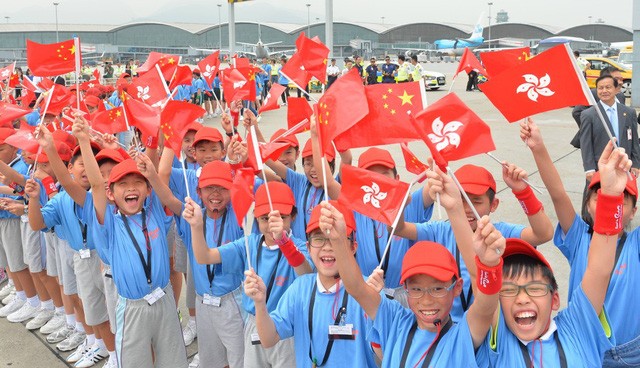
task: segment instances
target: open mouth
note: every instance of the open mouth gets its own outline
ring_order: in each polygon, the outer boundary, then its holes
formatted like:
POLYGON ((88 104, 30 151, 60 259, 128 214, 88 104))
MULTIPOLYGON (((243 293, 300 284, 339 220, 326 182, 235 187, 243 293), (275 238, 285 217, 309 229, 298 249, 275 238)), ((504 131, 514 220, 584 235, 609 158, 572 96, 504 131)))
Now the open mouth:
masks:
POLYGON ((333 266, 335 263, 335 257, 326 256, 324 257, 320 257, 320 259, 323 265, 329 267, 333 266))
POLYGON ((515 322, 521 327, 527 328, 533 326, 537 319, 537 315, 535 312, 529 311, 525 311, 514 314, 514 318, 515 322))
POLYGON ((125 198, 125 202, 129 205, 133 206, 137 204, 139 200, 139 196, 137 195, 127 195, 125 198))

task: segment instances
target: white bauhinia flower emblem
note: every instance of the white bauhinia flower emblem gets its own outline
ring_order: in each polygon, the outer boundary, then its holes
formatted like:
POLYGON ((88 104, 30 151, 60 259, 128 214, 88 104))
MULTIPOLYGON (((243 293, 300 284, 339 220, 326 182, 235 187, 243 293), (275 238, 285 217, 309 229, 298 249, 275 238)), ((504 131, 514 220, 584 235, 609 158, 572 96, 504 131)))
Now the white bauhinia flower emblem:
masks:
POLYGON ((267 105, 270 100, 271 96, 270 92, 268 93, 267 94, 264 101, 263 105, 267 105))
POLYGON ((463 123, 456 121, 452 121, 448 123, 444 124, 438 116, 432 123, 432 129, 433 133, 427 134, 432 143, 436 145, 436 149, 440 151, 450 145, 458 147, 461 141, 460 135, 456 132, 459 128, 463 126, 463 123))
POLYGON ((89 83, 88 86, 90 88, 92 88, 96 86, 92 83, 89 83))
POLYGON ((9 71, 5 69, 5 70, 2 71, 1 76, 3 78, 5 78, 9 76, 9 71))
POLYGON ((373 181, 371 187, 364 185, 360 187, 365 192, 362 199, 364 204, 371 203, 372 206, 379 209, 380 207, 380 202, 387 198, 387 192, 381 192, 379 186, 373 181))
POLYGON ((137 92, 137 97, 143 100, 143 101, 150 98, 149 94, 149 86, 143 86, 145 87, 139 86, 137 86, 138 94, 137 92))
POLYGON ((208 78, 209 77, 214 73, 216 68, 214 64, 214 66, 207 64, 204 72, 203 75, 208 78))
POLYGON ((242 88, 246 83, 246 81, 237 81, 239 82, 234 82, 233 84, 233 88, 235 89, 242 88))
POLYGON ((550 75, 546 74, 538 79, 538 77, 532 74, 526 74, 522 76, 525 80, 525 83, 523 83, 517 87, 517 93, 521 93, 526 92, 529 99, 537 103, 538 96, 540 95, 548 97, 548 96, 552 96, 555 92, 548 88, 547 88, 551 81, 550 75))

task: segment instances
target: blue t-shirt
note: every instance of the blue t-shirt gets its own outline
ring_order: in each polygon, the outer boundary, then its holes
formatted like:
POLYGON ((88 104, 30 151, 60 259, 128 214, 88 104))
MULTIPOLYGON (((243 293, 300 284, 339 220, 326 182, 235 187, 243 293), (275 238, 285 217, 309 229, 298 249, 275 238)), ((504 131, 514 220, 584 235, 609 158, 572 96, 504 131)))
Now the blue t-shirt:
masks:
POLYGON ((221 82, 219 77, 217 76, 216 76, 213 81, 212 83, 213 85, 211 86, 215 89, 220 89, 220 86, 221 82))
MULTIPOLYGON (((173 192, 175 197, 182 201, 187 197, 187 191, 184 177, 185 175, 182 168, 172 168, 170 176, 169 185, 168 185, 173 192)), ((197 189, 201 168, 199 167, 196 169, 188 168, 185 170, 190 197, 199 205, 202 206, 201 198, 197 195, 197 189)))
MULTIPOLYGON (((200 165, 196 162, 193 163, 185 162, 185 168, 188 170, 195 170, 197 171, 200 167, 200 165)), ((174 154, 174 159, 172 165, 173 168, 177 169, 182 170, 182 163, 174 154)))
POLYGON ((269 81, 272 69, 272 68, 271 64, 264 64, 260 66, 265 72, 267 74, 260 74, 263 83, 269 81))
POLYGON ((305 174, 296 172, 288 167, 286 177, 282 179, 292 190, 298 212, 296 217, 290 226, 294 236, 300 239, 306 239, 306 227, 310 218, 311 213, 314 207, 320 203, 324 198, 324 191, 322 187, 314 187, 308 180, 305 174))
POLYGON ((205 88, 205 84, 203 80, 200 78, 194 78, 192 81, 191 89, 190 91, 192 95, 197 93, 199 89, 202 92, 200 93, 204 92, 205 88))
MULTIPOLYGON (((640 337, 640 318, 628 318, 636 312, 633 303, 624 302, 634 300, 637 293, 640 268, 640 236, 637 228, 628 234, 608 287, 604 305, 617 344, 623 344, 640 337)), ((565 237, 559 224, 554 236, 554 243, 567 259, 571 267, 569 278, 569 302, 572 301, 573 291, 579 286, 587 268, 588 254, 591 236, 588 232, 588 225, 576 214, 574 220, 565 237)))
POLYGON ((95 245, 88 241, 88 232, 86 223, 82 221, 84 208, 76 204, 66 191, 61 191, 49 200, 41 209, 44 222, 46 227, 43 231, 47 231, 55 226, 57 233, 62 233, 71 248, 77 252, 84 248, 95 249, 95 245))
MULTIPOLYGON (((242 274, 238 273, 222 273, 222 267, 220 264, 208 266, 197 262, 195 256, 192 244, 191 225, 180 216, 174 216, 179 233, 186 247, 191 265, 192 274, 194 278, 196 293, 201 296, 208 294, 216 296, 223 296, 233 291, 239 287, 242 281, 242 274), (214 278, 210 284, 207 267, 212 271, 214 278)), ((231 205, 228 205, 225 214, 217 219, 213 219, 206 216, 205 240, 209 248, 214 248, 234 241, 243 237, 243 231, 238 225, 231 205)), ((206 213, 206 209, 202 208, 203 213, 206 213)))
MULTIPOLYGON (((110 261, 114 283, 115 283, 120 296, 129 299, 140 299, 157 288, 165 288, 169 282, 169 261, 168 246, 166 237, 171 223, 171 217, 166 215, 161 203, 156 194, 153 192, 145 202, 146 223, 150 242, 151 254, 151 284, 147 283, 144 269, 138 253, 126 229, 125 224, 120 213, 113 211, 113 207, 107 207, 104 217, 104 224, 99 223, 94 209, 88 222, 108 240, 94 245, 104 247, 102 251, 110 261)), ((126 216, 130 228, 140 248, 144 261, 148 261, 145 237, 142 229, 143 225, 142 212, 131 216, 126 216)))
MULTIPOLYGON (((379 341, 383 352, 382 367, 399 367, 407 341, 409 332, 416 320, 414 313, 409 309, 405 308, 395 301, 382 297, 372 327, 373 331, 377 332, 379 341)), ((441 367, 445 368, 456 367, 476 367, 476 361, 471 333, 465 315, 458 323, 451 326, 447 333, 443 335, 435 350, 429 367, 441 367)), ((413 367, 429 347, 436 337, 436 333, 417 328, 408 353, 405 367, 413 367)))
MULTIPOLYGON (((95 211, 92 193, 91 191, 87 191, 84 204, 78 218, 83 223, 87 225, 87 239, 89 244, 98 251, 98 254, 104 264, 110 265, 110 261, 106 253, 104 253, 105 249, 108 249, 108 246, 104 244, 107 240, 100 229, 96 229, 94 222, 86 220, 92 218, 92 215, 95 211)), ((107 208, 106 211, 115 211, 115 207, 111 204, 107 204, 107 208)))
MULTIPOLYGON (((364 276, 370 275, 377 267, 380 263, 389 234, 388 233, 387 225, 369 218, 362 214, 354 212, 356 224, 356 239, 358 244, 358 248, 356 254, 356 260, 364 276)), ((385 274, 385 287, 390 288, 396 288, 400 286, 401 267, 404 256, 411 245, 411 241, 407 239, 397 236, 393 236, 386 262, 387 266, 385 274)), ((422 188, 411 194, 411 200, 408 204, 404 212, 404 221, 409 222, 421 223, 428 221, 431 217, 434 206, 428 206, 425 210, 423 199, 423 190, 422 188)))
POLYGON ((36 126, 39 124, 40 120, 40 113, 39 109, 36 109, 31 112, 25 116, 26 121, 28 125, 32 126, 36 126))
MULTIPOLYGON (((297 367, 312 367, 312 361, 309 357, 309 347, 311 346, 311 354, 317 361, 319 365, 322 361, 329 341, 328 334, 328 326, 334 324, 339 310, 343 304, 345 293, 345 289, 341 284, 337 293, 322 293, 316 289, 313 307, 313 336, 311 345, 309 328, 309 312, 312 293, 317 282, 317 273, 300 275, 284 293, 277 306, 270 314, 280 338, 285 339, 294 336, 297 367)), ((348 295, 344 324, 352 324, 355 336, 355 340, 341 339, 335 339, 324 367, 376 367, 373 355, 365 336, 367 321, 363 310, 354 298, 348 295)))
POLYGON ((176 93, 173 97, 173 100, 185 101, 189 101, 191 99, 191 95, 190 91, 191 89, 191 85, 179 85, 176 93))
POLYGON ((119 99, 118 91, 114 91, 108 101, 114 107, 112 108, 118 107, 122 105, 122 102, 120 98, 119 99))
MULTIPOLYGON (((17 156, 7 165, 22 175, 26 175, 28 171, 28 165, 23 161, 21 157, 17 156)), ((0 210, 0 219, 9 219, 7 218, 14 219, 19 217, 6 210, 0 210)), ((0 194, 0 198, 8 198, 16 200, 22 199, 22 196, 0 194)), ((0 184, 0 186, 5 186, 4 184, 0 184)))
MULTIPOLYGON (((292 283, 296 276, 294 268, 289 265, 286 259, 282 254, 279 249, 272 250, 263 245, 262 236, 254 234, 247 235, 250 252, 251 264, 255 271, 263 280, 268 289, 270 284, 272 284, 267 301, 267 307, 270 312, 275 309, 279 300, 282 296, 284 292, 292 283)), ((228 244, 224 245, 219 248, 221 258, 222 272, 243 275, 244 271, 248 269, 245 245, 245 238, 243 237, 228 244)), ((255 315, 255 307, 252 299, 243 294, 243 308, 249 313, 255 315)), ((298 249, 305 257, 311 266, 312 264, 306 248, 305 242, 293 238, 294 243, 298 249)))
POLYGON ((278 79, 278 83, 282 85, 288 85, 289 81, 288 78, 283 75, 281 69, 282 71, 282 67, 278 68, 278 73, 279 77, 278 79))
MULTIPOLYGON (((557 328, 556 333, 565 354, 568 367, 601 367, 604 353, 615 345, 615 338, 608 339, 598 316, 584 293, 580 285, 573 293, 572 302, 554 318, 557 328)), ((512 368, 529 367, 525 362, 520 346, 521 342, 507 327, 502 312, 497 327, 497 331, 492 331, 478 351, 477 358, 479 367, 508 367, 512 368), (491 347, 491 336, 495 335, 495 349, 491 347)), ((531 342, 526 346, 535 368, 548 367, 560 367, 560 361, 557 344, 554 335, 540 343, 540 340, 531 342)))
MULTIPOLYGON (((473 302, 472 287, 472 283, 476 280, 470 280, 470 276, 461 254, 458 250, 456 240, 449 221, 435 221, 426 223, 416 224, 417 234, 417 241, 432 241, 440 244, 447 248, 454 256, 459 267, 460 276, 464 281, 462 293, 458 298, 455 298, 451 312, 451 316, 454 322, 459 322, 464 313, 473 302), (462 305, 465 304, 466 308, 462 305)), ((498 231, 500 231, 505 238, 520 238, 525 226, 501 222, 492 223, 498 231)))

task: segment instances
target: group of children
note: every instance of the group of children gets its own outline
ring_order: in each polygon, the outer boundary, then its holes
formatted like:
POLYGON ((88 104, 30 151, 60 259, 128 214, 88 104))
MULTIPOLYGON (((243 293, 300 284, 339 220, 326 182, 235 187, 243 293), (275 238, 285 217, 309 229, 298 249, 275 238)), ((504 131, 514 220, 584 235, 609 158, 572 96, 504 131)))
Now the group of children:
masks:
MULTIPOLYGON (((466 164, 454 173, 460 185, 436 166, 427 173, 427 185, 413 193, 393 234, 387 225, 347 208, 339 199, 341 187, 340 165, 352 165, 350 151, 327 155, 328 163, 322 159, 313 121, 310 138, 303 147, 295 137, 276 132, 272 138, 288 146, 279 159, 266 161, 267 170, 254 180, 255 202, 251 230, 238 225, 231 198, 235 173, 243 167, 249 156, 245 142, 231 127, 238 116, 239 103, 230 104, 234 114, 221 117, 224 135, 217 129, 194 122, 187 128, 180 153, 149 140, 147 146, 123 150, 113 135, 95 136, 88 121, 78 115, 70 132, 51 129, 62 110, 50 106, 34 134, 39 147, 32 152, 19 151, 5 142, 16 130, 0 127, 0 172, 5 186, 0 187, 0 267, 6 267, 11 280, 0 292, 4 298, 0 316, 45 334, 75 367, 89 367, 108 357, 105 367, 189 367, 184 341, 197 339, 199 354, 191 366, 214 367, 503 367, 612 367, 640 365, 640 320, 629 314, 633 283, 639 261, 637 231, 624 232, 634 214, 638 192, 627 155, 610 144, 603 152, 585 204, 589 217, 582 219, 575 211, 534 121, 521 124, 521 138, 529 146, 560 221, 556 230, 526 180, 526 172, 512 164, 503 163, 503 179, 527 215, 528 224, 493 222, 489 218, 499 205, 494 177, 484 168, 466 164), (535 247, 552 239, 570 262, 569 305, 560 312, 558 286, 550 264, 535 247), (183 277, 187 279, 188 322, 183 330, 176 301, 181 295, 183 277), (431 220, 432 209, 439 204, 446 210, 448 221, 431 220), (327 187, 323 187, 322 172, 327 172, 327 187), (384 250, 390 236, 389 253, 384 250)), ((360 155, 356 166, 396 180, 400 177, 390 152, 373 146, 360 155)), ((255 127, 257 139, 265 142, 254 114, 244 113, 244 126, 255 127)))

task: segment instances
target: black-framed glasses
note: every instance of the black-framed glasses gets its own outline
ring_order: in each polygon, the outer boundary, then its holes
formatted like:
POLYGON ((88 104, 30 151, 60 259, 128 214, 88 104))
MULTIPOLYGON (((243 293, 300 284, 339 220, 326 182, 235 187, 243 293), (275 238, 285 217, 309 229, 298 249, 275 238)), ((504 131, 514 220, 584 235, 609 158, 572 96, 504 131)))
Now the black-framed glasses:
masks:
MULTIPOLYGON (((313 236, 308 238, 308 242, 311 247, 314 248, 323 248, 325 245, 330 244, 331 239, 321 236, 313 236)), ((347 240, 352 241, 354 240, 350 237, 348 237, 347 240)))
POLYGON ((457 282, 457 280, 448 286, 438 286, 427 288, 422 288, 405 285, 405 289, 409 297, 414 299, 418 299, 423 297, 427 293, 433 297, 440 298, 444 297, 445 295, 453 289, 457 282))
POLYGON ((546 283, 538 282, 532 282, 524 285, 518 285, 511 283, 504 283, 499 293, 500 296, 507 297, 515 297, 520 294, 520 290, 524 290, 527 295, 531 297, 539 297, 546 296, 552 289, 551 285, 546 283))

